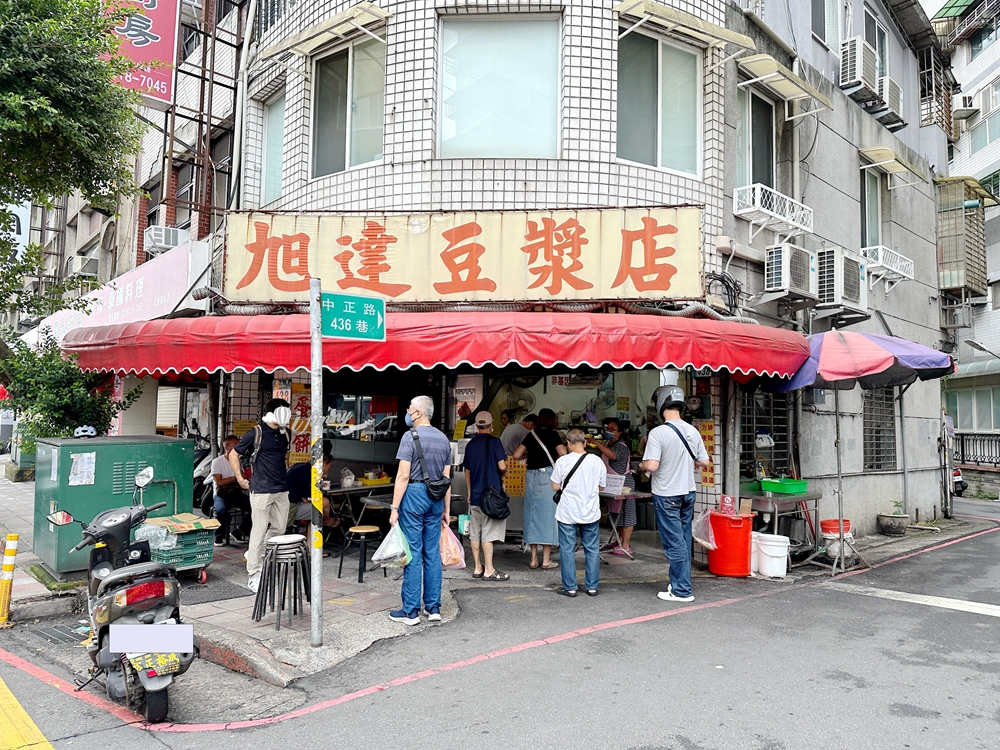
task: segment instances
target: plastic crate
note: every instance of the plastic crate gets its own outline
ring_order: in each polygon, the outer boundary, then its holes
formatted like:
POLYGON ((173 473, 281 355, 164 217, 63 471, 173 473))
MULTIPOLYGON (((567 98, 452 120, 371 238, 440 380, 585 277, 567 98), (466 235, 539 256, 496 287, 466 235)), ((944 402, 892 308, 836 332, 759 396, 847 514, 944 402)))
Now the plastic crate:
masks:
POLYGON ((777 493, 794 494, 805 494, 808 490, 808 480, 799 480, 788 478, 782 478, 778 479, 762 479, 761 486, 763 490, 777 493))
POLYGON ((215 530, 211 529, 201 529, 177 535, 178 539, 177 542, 180 547, 189 552, 206 550, 212 548, 214 541, 214 536, 215 530))
POLYGON ((182 546, 178 546, 173 549, 167 550, 151 550, 151 558, 155 562, 172 565, 176 567, 204 566, 211 562, 213 555, 213 547, 203 551, 193 551, 185 550, 182 546))

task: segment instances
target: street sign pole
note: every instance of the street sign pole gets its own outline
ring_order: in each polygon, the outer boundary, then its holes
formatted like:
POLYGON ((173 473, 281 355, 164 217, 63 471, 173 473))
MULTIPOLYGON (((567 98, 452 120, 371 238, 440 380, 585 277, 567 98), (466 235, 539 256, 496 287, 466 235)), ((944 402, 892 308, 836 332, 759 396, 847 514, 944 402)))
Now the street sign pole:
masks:
POLYGON ((311 482, 312 520, 310 529, 311 543, 311 646, 320 648, 323 644, 322 545, 322 495, 318 485, 322 475, 323 437, 323 400, 321 283, 320 279, 313 277, 310 282, 311 409, 310 414, 312 458, 311 482))

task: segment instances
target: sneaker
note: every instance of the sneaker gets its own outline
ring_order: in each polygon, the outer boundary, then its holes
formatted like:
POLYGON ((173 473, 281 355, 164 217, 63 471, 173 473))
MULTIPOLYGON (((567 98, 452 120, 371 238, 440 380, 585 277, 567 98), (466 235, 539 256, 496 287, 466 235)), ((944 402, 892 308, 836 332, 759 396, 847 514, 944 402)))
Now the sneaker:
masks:
POLYGON ((560 588, 555 589, 555 593, 572 598, 577 596, 577 590, 567 590, 562 587, 558 587, 560 588))
POLYGON ((420 624, 419 614, 417 613, 410 614, 400 609, 401 610, 396 610, 390 611, 389 616, 390 620, 412 626, 420 624))
POLYGON ((214 542, 214 546, 217 547, 222 547, 227 546, 227 542, 223 540, 216 539, 214 542))
POLYGON ((676 595, 669 589, 666 591, 658 592, 657 597, 662 600, 668 601, 691 602, 695 600, 695 596, 691 595, 684 597, 676 595))
POLYGON ((592 597, 596 596, 600 593, 599 592, 596 588, 592 590, 587 590, 587 595, 592 597))
POLYGON ((427 615, 428 622, 441 622, 442 620, 439 608, 435 608, 428 612, 427 615))
POLYGON ((252 592, 257 593, 259 586, 259 577, 250 577, 248 579, 247 586, 252 592))

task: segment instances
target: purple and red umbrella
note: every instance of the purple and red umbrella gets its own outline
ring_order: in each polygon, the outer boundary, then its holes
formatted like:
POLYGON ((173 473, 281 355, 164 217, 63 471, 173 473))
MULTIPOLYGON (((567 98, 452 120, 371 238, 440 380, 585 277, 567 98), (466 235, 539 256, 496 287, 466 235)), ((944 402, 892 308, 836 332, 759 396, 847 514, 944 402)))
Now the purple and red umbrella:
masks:
POLYGON ((790 380, 774 382, 769 391, 785 392, 808 387, 850 390, 859 384, 864 390, 906 385, 918 379, 926 380, 939 378, 955 372, 955 365, 950 355, 904 339, 879 334, 833 330, 809 336, 811 353, 809 357, 790 380))

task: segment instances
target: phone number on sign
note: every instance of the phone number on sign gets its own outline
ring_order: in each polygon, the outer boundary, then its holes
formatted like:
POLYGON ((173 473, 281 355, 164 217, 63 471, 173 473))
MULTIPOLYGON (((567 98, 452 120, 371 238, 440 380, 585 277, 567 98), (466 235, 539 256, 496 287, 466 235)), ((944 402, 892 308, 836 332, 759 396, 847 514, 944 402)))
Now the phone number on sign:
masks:
POLYGON ((168 94, 168 82, 164 80, 157 80, 157 79, 142 73, 126 73, 123 78, 128 83, 132 83, 137 82, 141 88, 148 91, 153 91, 162 94, 168 94))

